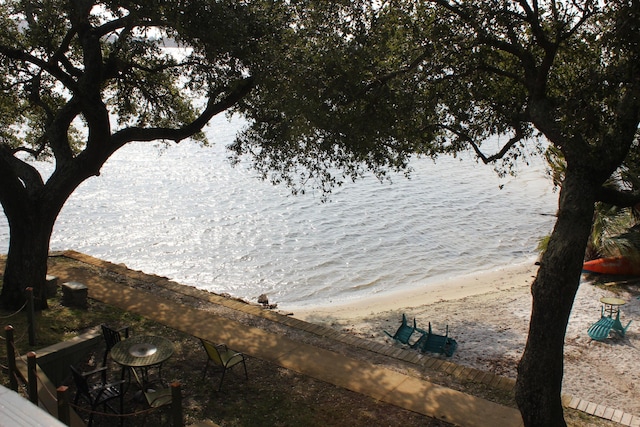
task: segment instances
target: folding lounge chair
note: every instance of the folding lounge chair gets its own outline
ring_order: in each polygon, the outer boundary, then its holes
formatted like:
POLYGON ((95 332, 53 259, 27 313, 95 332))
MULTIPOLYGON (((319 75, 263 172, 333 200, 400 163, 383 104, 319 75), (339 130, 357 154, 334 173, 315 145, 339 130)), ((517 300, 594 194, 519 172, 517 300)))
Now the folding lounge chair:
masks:
POLYGON ((217 367, 222 373, 218 389, 219 392, 221 390, 226 371, 241 363, 244 368, 245 378, 248 379, 248 376, 244 354, 230 349, 224 344, 220 344, 216 345, 203 339, 200 339, 208 357, 203 373, 203 379, 204 379, 210 363, 217 367))
POLYGON ((601 318, 589 327, 588 334, 592 340, 603 341, 608 338, 612 330, 621 336, 624 337, 631 323, 631 320, 624 328, 619 319, 619 310, 617 313, 615 319, 605 314, 604 309, 601 309, 601 318))

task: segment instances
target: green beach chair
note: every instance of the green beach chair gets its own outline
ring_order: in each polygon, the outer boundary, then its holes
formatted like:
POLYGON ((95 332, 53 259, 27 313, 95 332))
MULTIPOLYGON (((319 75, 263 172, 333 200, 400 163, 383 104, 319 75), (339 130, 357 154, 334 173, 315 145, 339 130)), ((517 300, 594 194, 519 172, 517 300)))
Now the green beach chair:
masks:
POLYGON ((598 321, 590 326, 588 330, 588 334, 591 339, 598 341, 602 341, 608 338, 610 332, 614 325, 614 319, 607 317, 601 317, 598 321))
POLYGON ((588 330, 588 333, 591 339, 598 341, 603 341, 608 338, 612 330, 621 336, 624 337, 631 323, 631 320, 624 328, 619 320, 620 311, 617 311, 615 319, 605 314, 604 307, 601 307, 601 318, 595 323, 590 326, 588 330))
POLYGON ((403 312, 402 318, 402 322, 396 332, 392 335, 385 330, 384 333, 396 341, 408 345, 411 337, 417 328, 416 327, 416 322, 414 317, 413 323, 413 327, 407 324, 406 316, 403 312))
POLYGON ((632 321, 630 320, 626 326, 627 327, 623 327, 620 321, 619 316, 620 312, 618 311, 612 327, 613 331, 619 334, 623 337, 625 336, 626 332, 630 325, 632 321))
POLYGON ((426 352, 444 354, 448 357, 452 356, 456 350, 458 345, 455 339, 448 337, 448 324, 446 327, 446 332, 444 336, 443 335, 433 334, 431 324, 429 321, 428 332, 419 328, 415 329, 423 334, 411 347, 424 353, 426 352))

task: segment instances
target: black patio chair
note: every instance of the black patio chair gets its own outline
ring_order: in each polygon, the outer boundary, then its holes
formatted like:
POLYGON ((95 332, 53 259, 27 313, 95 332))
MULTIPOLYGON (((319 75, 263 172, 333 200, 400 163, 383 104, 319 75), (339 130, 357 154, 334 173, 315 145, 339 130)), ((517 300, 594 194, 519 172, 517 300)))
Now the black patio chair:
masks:
MULTIPOLYGON (((106 378, 106 366, 89 372, 81 372, 72 365, 70 367, 76 388, 76 393, 74 399, 74 405, 77 405, 81 398, 87 402, 90 406, 88 422, 88 427, 92 426, 97 407, 102 406, 105 412, 109 410, 117 414, 122 414, 124 393, 123 388, 124 380, 111 383, 107 383, 102 380, 98 382, 90 382, 91 378, 99 375, 100 379, 106 378), (111 404, 115 400, 119 400, 119 410, 116 410, 111 404)), ((124 418, 120 416, 120 425, 123 426, 124 418)))
POLYGON ((101 325, 103 335, 105 342, 106 347, 103 358, 103 367, 106 366, 107 357, 111 349, 114 345, 122 340, 122 333, 125 339, 129 337, 129 325, 119 329, 114 329, 104 324, 101 325))

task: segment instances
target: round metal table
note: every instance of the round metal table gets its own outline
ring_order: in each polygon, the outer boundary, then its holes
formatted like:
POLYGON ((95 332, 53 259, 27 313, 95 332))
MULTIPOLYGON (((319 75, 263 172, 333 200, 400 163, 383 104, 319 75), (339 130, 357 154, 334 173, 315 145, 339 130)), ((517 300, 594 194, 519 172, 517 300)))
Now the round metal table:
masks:
MULTIPOLYGON (((161 371, 162 363, 171 357, 174 351, 174 347, 171 341, 159 336, 149 336, 141 335, 131 337, 123 340, 115 344, 110 351, 111 357, 118 364, 126 368, 141 368, 143 376, 142 383, 148 382, 147 375, 147 368, 158 366, 158 375, 161 382, 162 378, 161 371)), ((139 380, 136 373, 135 377, 139 380)))
POLYGON ((625 305, 626 301, 622 299, 613 297, 601 297, 600 302, 604 305, 603 312, 612 318, 614 315, 618 315, 620 306, 625 305))

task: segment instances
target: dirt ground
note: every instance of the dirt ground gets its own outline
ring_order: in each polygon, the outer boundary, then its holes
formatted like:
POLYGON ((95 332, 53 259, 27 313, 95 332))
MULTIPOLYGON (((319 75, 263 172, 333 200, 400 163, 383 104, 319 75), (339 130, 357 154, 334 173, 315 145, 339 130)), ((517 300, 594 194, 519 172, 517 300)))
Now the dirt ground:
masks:
MULTIPOLYGON (((140 318, 132 326, 134 335, 143 333, 165 336, 175 343, 175 355, 162 367, 165 383, 175 380, 181 382, 186 426, 201 420, 210 420, 222 426, 368 426, 450 426, 445 422, 429 418, 296 373, 256 358, 247 358, 249 380, 238 370, 226 375, 221 392, 217 390, 219 374, 211 372, 203 379, 202 375, 207 356, 196 338, 140 318)), ((306 336, 300 330, 265 323, 264 319, 236 313, 168 289, 152 289, 155 293, 193 305, 216 314, 232 316, 236 320, 291 336, 301 334, 298 339, 356 356, 357 350, 346 345, 306 336)), ((512 396, 481 384, 460 381, 443 373, 407 366, 402 362, 385 357, 370 359, 387 367, 413 373, 436 383, 504 404, 514 405, 512 396)), ((168 414, 164 411, 127 416, 126 425, 168 425, 168 414)), ((578 412, 566 410, 569 426, 614 426, 619 425, 578 412)), ((80 263, 75 267, 91 269, 95 274, 109 277, 118 282, 127 281, 129 285, 152 288, 150 284, 120 276, 80 263)), ((78 367, 87 371, 101 364, 104 348, 95 348, 78 367)), ((141 411, 145 408, 132 386, 126 396, 125 412, 141 411)), ((97 415, 94 426, 111 426, 116 424, 111 416, 97 415)), ((119 368, 109 361, 111 379, 119 378, 119 368)), ((100 311, 101 303, 90 299, 90 310, 100 311)), ((336 328, 348 332, 350 328, 336 324, 336 328)), ((51 262, 63 262, 54 257, 51 262)))

